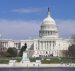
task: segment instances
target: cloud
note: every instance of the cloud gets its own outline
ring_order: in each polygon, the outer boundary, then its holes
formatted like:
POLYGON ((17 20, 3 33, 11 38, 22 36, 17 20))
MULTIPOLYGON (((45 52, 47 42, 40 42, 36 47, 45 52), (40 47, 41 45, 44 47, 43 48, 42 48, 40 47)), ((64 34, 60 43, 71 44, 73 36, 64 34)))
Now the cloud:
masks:
POLYGON ((15 21, 9 20, 0 20, 0 33, 2 34, 3 38, 6 37, 4 38, 18 39, 31 38, 39 36, 38 35, 39 28, 40 24, 39 23, 41 22, 35 21, 22 21, 16 20, 18 21, 13 20, 15 21))
POLYGON ((75 34, 75 20, 58 20, 56 21, 59 29, 59 31, 61 35, 61 36, 68 37, 66 36, 71 36, 75 34))
POLYGON ((33 8, 26 8, 28 9, 24 8, 20 8, 18 9, 13 9, 12 12, 21 13, 30 13, 39 12, 43 9, 33 8))
MULTIPOLYGON (((39 31, 42 20, 40 23, 40 21, 32 20, 27 21, 19 20, 0 20, 0 35, 1 33, 3 38, 16 39, 23 39, 30 38, 34 38, 39 36, 39 31)), ((70 35, 75 34, 75 20, 56 20, 57 26, 58 24, 59 31, 61 36, 65 37, 72 36, 70 35)))

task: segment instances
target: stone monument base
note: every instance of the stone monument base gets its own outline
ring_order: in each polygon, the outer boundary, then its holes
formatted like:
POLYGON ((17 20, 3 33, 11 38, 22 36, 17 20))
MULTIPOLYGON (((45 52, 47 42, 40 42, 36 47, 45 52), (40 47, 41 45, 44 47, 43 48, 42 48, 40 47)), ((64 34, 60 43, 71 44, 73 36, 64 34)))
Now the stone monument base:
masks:
POLYGON ((27 56, 27 52, 23 52, 23 54, 22 58, 21 63, 30 63, 30 61, 28 57, 27 56))

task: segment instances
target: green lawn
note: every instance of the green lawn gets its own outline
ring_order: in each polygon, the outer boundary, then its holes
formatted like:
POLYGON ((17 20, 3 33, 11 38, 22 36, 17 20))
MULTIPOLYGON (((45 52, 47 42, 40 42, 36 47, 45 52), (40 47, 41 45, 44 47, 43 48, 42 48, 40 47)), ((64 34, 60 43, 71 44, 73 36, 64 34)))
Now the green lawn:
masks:
MULTIPOLYGON (((75 63, 75 58, 71 58, 63 57, 58 58, 60 57, 52 57, 50 58, 42 58, 44 59, 40 58, 29 58, 31 62, 35 62, 37 60, 41 60, 42 63, 48 63, 46 64, 55 63, 75 63)), ((22 58, 20 57, 14 57, 16 58, 8 57, 0 57, 0 64, 5 64, 9 63, 9 60, 14 59, 18 61, 16 62, 20 62, 22 58)))
POLYGON ((9 62, 9 60, 0 60, 0 64, 8 64, 9 62))
POLYGON ((75 58, 68 58, 64 57, 60 58, 54 57, 55 58, 50 58, 50 60, 45 59, 41 61, 43 62, 41 63, 48 63, 46 64, 55 63, 75 63, 75 58))
POLYGON ((40 59, 42 58, 30 58, 31 63, 32 62, 35 62, 37 60, 41 60, 42 63, 48 63, 46 64, 55 63, 75 63, 75 58, 71 58, 63 57, 58 58, 60 57, 53 57, 49 58, 48 59, 46 58, 40 59))
POLYGON ((9 60, 13 59, 18 61, 16 62, 20 62, 22 58, 20 57, 14 57, 16 58, 10 57, 0 57, 0 64, 8 64, 9 62, 9 60))

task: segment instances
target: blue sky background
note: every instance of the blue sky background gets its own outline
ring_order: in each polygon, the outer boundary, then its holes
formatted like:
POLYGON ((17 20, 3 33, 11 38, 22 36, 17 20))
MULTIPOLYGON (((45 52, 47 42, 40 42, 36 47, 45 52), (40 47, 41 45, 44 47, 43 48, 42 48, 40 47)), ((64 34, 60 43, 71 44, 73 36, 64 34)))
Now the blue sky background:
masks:
POLYGON ((2 38, 15 39, 24 39, 37 37, 39 33, 38 32, 40 28, 40 25, 45 17, 47 16, 47 9, 49 6, 51 13, 51 15, 55 20, 59 28, 60 36, 67 37, 71 36, 71 35, 75 34, 75 28, 74 30, 75 26, 75 0, 0 0, 0 33, 2 36, 2 38))

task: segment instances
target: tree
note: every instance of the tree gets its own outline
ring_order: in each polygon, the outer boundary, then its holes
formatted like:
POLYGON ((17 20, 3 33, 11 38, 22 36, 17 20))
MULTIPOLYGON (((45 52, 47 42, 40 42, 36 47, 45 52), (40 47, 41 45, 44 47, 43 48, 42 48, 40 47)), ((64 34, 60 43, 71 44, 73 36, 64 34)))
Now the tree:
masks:
POLYGON ((64 57, 68 57, 68 50, 62 50, 62 53, 64 57))
POLYGON ((27 44, 25 42, 24 47, 23 45, 20 51, 20 56, 22 56, 24 51, 26 51, 27 47, 27 44))
POLYGON ((68 49, 68 52, 70 57, 75 57, 75 44, 71 45, 68 49))
POLYGON ((7 49, 7 48, 2 45, 0 40, 0 56, 5 56, 7 49))
POLYGON ((75 44, 75 35, 72 35, 71 39, 71 43, 74 44, 75 44))
POLYGON ((10 57, 16 57, 17 55, 17 49, 13 47, 14 48, 8 48, 7 52, 7 56, 10 57))

